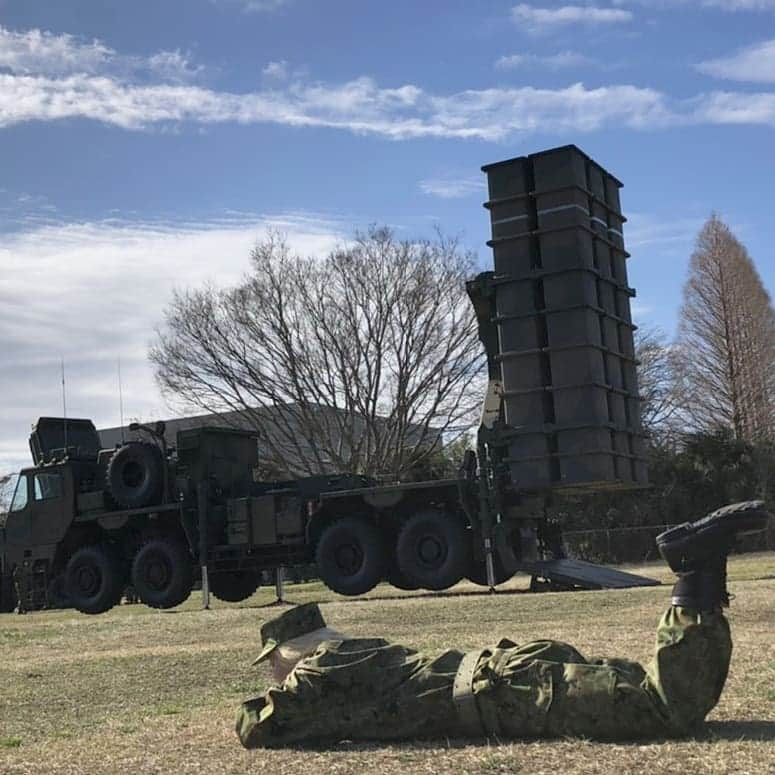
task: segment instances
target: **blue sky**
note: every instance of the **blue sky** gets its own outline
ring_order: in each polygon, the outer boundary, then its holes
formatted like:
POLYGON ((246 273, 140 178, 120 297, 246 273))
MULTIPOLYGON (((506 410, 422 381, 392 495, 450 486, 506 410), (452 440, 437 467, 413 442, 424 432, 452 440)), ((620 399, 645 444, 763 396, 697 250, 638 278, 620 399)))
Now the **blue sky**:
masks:
POLYGON ((773 183, 775 177, 775 0, 568 0, 564 2, 351 2, 347 0, 171 0, 161 1, 0 0, 0 472, 25 462, 27 429, 36 416, 61 412, 60 358, 65 357, 69 414, 93 417, 101 425, 118 424, 117 355, 122 357, 125 416, 147 419, 170 414, 156 390, 144 353, 174 286, 234 282, 247 267, 249 246, 269 227, 279 227, 302 252, 322 252, 371 222, 387 223, 406 236, 428 234, 436 225, 478 251, 483 269, 490 264, 482 164, 571 142, 579 146, 624 182, 623 200, 637 322, 673 331, 694 236, 711 211, 718 211, 747 245, 769 289, 775 290, 773 183))

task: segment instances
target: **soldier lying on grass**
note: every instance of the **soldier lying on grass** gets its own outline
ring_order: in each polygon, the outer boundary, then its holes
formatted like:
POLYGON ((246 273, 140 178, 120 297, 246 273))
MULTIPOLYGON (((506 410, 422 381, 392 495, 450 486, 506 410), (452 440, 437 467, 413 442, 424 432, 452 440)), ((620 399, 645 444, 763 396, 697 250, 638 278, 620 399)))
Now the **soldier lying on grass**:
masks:
POLYGON ((435 658, 381 639, 351 638, 327 628, 316 603, 297 607, 266 623, 261 630, 263 649, 255 663, 269 658, 278 686, 240 706, 236 730, 243 745, 248 748, 285 746, 306 742, 328 744, 343 740, 392 740, 443 737, 483 737, 514 738, 576 736, 605 740, 686 735, 693 730, 717 703, 726 680, 732 648, 728 623, 721 610, 730 602, 726 587, 726 558, 737 536, 765 529, 768 517, 762 502, 754 501, 724 507, 703 519, 668 530, 656 538, 660 553, 677 576, 670 606, 658 625, 655 657, 648 669, 625 659, 585 659, 575 648, 559 641, 536 641, 519 646, 506 638, 491 648, 465 654, 452 649, 435 658))

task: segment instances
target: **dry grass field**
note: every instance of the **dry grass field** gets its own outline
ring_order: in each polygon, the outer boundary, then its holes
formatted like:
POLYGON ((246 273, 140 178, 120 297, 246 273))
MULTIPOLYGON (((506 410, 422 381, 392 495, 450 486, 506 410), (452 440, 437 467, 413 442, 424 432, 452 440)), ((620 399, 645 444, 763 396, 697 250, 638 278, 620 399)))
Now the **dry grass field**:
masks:
MULTIPOLYGON (((654 741, 643 744, 601 744, 577 740, 526 742, 442 741, 385 745, 341 743, 329 750, 244 751, 233 732, 233 717, 240 701, 263 690, 269 681, 268 669, 249 667, 258 647, 259 624, 279 612, 268 588, 238 606, 215 602, 211 611, 199 611, 199 596, 170 612, 153 611, 142 606, 123 606, 93 618, 69 611, 0 616, 0 773, 276 773, 518 773, 564 775, 587 773, 775 773, 775 553, 737 557, 730 562, 731 591, 736 595, 730 614, 736 645, 727 689, 700 737, 685 741, 654 741)), ((588 654, 622 655, 643 660, 649 659, 654 627, 667 599, 669 587, 610 592, 524 594, 526 577, 515 577, 500 595, 490 596, 464 583, 451 592, 428 595, 401 593, 382 586, 363 599, 339 599, 317 584, 287 586, 287 598, 294 602, 321 600, 325 617, 336 628, 350 633, 380 635, 431 651, 482 646, 504 635, 522 642, 539 636, 567 640, 588 654)), ((655 565, 641 570, 669 582, 669 574, 655 565)))

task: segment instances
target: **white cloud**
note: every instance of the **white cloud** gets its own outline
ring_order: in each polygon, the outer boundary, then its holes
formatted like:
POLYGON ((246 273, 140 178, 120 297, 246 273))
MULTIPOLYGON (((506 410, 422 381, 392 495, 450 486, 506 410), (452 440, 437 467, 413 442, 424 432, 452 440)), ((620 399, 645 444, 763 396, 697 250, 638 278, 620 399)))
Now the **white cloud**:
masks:
POLYGON ((691 247, 707 216, 684 215, 680 216, 673 215, 633 212, 628 214, 628 222, 625 228, 625 238, 628 249, 634 254, 642 255, 656 251, 662 254, 687 256, 691 251, 691 247))
POLYGON ((372 79, 363 77, 337 85, 295 82, 282 90, 273 89, 241 94, 214 91, 195 86, 174 84, 136 85, 101 76, 76 75, 55 79, 43 76, 0 75, 0 127, 33 120, 54 120, 76 117, 89 118, 127 129, 141 129, 164 123, 189 121, 203 124, 220 123, 275 123, 289 126, 328 127, 398 139, 422 137, 448 137, 499 140, 514 134, 537 129, 590 131, 613 122, 632 127, 660 124, 668 118, 664 97, 654 90, 625 85, 587 89, 580 83, 557 90, 532 88, 471 90, 449 95, 433 95, 409 83, 397 88, 382 88, 372 79))
POLYGON ((706 74, 716 77, 730 80, 763 83, 775 83, 775 38, 740 49, 729 56, 703 62, 697 65, 696 69, 706 74))
POLYGON ((154 74, 163 79, 182 82, 189 80, 201 74, 204 70, 203 65, 195 65, 190 62, 189 57, 178 50, 173 51, 161 51, 147 58, 147 66, 154 74))
POLYGON ((139 80, 124 67, 94 72, 69 72, 73 67, 96 68, 99 59, 125 63, 133 58, 121 57, 97 42, 88 46, 75 43, 71 37, 25 32, 29 46, 22 58, 16 44, 5 48, 6 73, 0 72, 0 128, 24 122, 86 118, 133 131, 187 122, 203 125, 219 123, 259 124, 270 123, 293 127, 323 127, 399 140, 426 137, 437 137, 499 141, 529 132, 589 132, 610 126, 649 129, 689 123, 747 123, 773 125, 772 94, 714 93, 678 101, 655 89, 622 84, 587 88, 581 82, 555 89, 533 87, 474 89, 452 94, 434 94, 412 84, 384 88, 371 78, 362 77, 338 84, 311 82, 296 72, 288 79, 250 93, 229 93, 180 82, 179 73, 197 71, 180 52, 163 52, 143 60, 147 80, 139 80), (53 76, 53 52, 61 46, 72 55, 66 72, 53 76), (46 43, 32 45, 36 39, 46 43))
POLYGON ((775 127, 775 92, 754 94, 730 92, 715 92, 695 101, 697 105, 693 117, 697 123, 763 125, 775 127))
POLYGON ((30 423, 43 414, 61 414, 60 356, 66 364, 68 415, 92 417, 99 426, 118 425, 117 358, 121 357, 125 418, 157 419, 170 414, 157 389, 145 354, 174 287, 197 286, 215 278, 220 286, 237 281, 248 268, 249 249, 270 227, 286 232, 290 244, 301 253, 315 255, 329 251, 347 234, 345 224, 308 215, 258 216, 236 214, 201 225, 182 223, 125 223, 118 221, 58 224, 3 236, 0 259, 3 281, 0 289, 0 394, 4 397, 0 418, 0 474, 29 460, 26 446, 30 423))
POLYGON ((269 78, 281 81, 286 80, 289 76, 289 70, 287 61, 283 60, 271 61, 262 69, 262 74, 269 78))
POLYGON ((544 55, 528 54, 518 54, 502 56, 495 62, 495 68, 504 70, 535 67, 541 67, 553 70, 594 65, 594 60, 582 54, 571 51, 563 51, 555 54, 544 55))
POLYGON ((702 0, 702 5, 709 7, 713 7, 728 11, 739 11, 766 10, 775 9, 775 0, 702 0))
POLYGON ((296 0, 210 0, 217 5, 236 5, 240 6, 241 10, 246 13, 272 13, 290 5, 296 0))
POLYGON ((614 0, 614 4, 620 6, 637 4, 652 9, 663 9, 678 6, 695 6, 729 12, 764 11, 775 9, 775 0, 614 0))
POLYGON ((481 193, 485 188, 485 184, 482 178, 467 177, 461 178, 442 177, 440 178, 432 178, 419 181, 418 186, 424 194, 435 196, 446 199, 461 198, 471 195, 481 193))
POLYGON ((4 70, 13 75, 57 78, 78 75, 101 75, 124 79, 138 78, 142 79, 155 78, 176 82, 182 82, 194 78, 203 71, 203 67, 193 65, 187 56, 178 50, 157 52, 149 56, 123 55, 99 41, 85 42, 69 34, 54 34, 36 29, 20 32, 12 31, 0 26, 0 73, 4 70))
POLYGON ((511 8, 511 18, 515 25, 530 32, 539 32, 571 25, 597 25, 626 23, 632 20, 633 14, 628 10, 619 8, 601 7, 590 5, 568 5, 550 8, 521 3, 511 8))
POLYGON ((0 68, 6 68, 14 73, 34 73, 40 75, 59 75, 76 72, 93 73, 107 66, 117 56, 114 50, 95 40, 90 43, 84 43, 67 34, 55 35, 35 29, 21 33, 16 33, 0 26, 0 68))

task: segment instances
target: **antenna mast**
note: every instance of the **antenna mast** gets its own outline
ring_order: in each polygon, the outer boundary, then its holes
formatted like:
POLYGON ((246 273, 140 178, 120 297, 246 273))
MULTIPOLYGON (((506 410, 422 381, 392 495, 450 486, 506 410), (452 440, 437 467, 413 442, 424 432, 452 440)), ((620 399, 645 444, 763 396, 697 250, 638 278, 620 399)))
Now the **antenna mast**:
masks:
POLYGON ((64 444, 65 454, 67 454, 68 443, 67 424, 67 415, 66 392, 65 369, 65 364, 63 354, 61 357, 61 376, 62 392, 63 414, 63 424, 64 444))
POLYGON ((118 380, 119 400, 120 418, 121 436, 122 444, 125 443, 124 418, 122 386, 121 365, 120 354, 118 357, 118 380))

